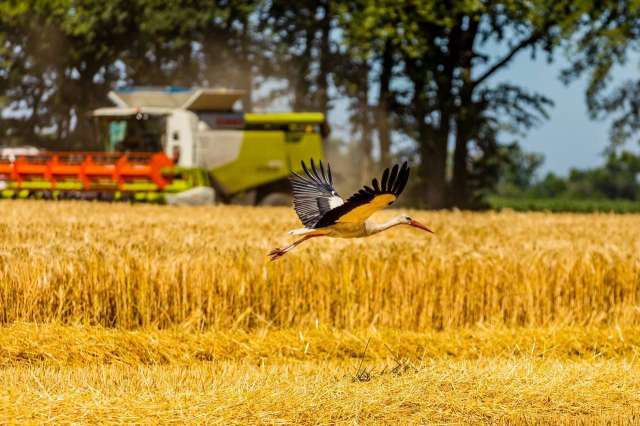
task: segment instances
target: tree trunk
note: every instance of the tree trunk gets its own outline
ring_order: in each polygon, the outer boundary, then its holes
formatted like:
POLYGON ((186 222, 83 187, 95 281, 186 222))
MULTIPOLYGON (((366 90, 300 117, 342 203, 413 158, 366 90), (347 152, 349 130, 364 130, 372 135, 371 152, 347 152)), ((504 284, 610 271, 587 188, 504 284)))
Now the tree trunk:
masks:
MULTIPOLYGON (((321 22, 320 54, 319 57, 319 70, 317 83, 318 89, 317 93, 320 112, 324 114, 326 120, 329 110, 329 80, 331 55, 330 46, 331 18, 330 1, 326 0, 323 4, 324 15, 321 22)), ((329 139, 328 135, 324 138, 326 150, 326 142, 329 139)), ((330 133, 330 128, 327 129, 330 133)))
POLYGON ((364 63, 362 68, 362 72, 360 92, 357 100, 361 139, 361 159, 360 163, 361 181, 367 182, 371 177, 372 169, 372 127, 369 103, 369 87, 368 64, 364 63))
POLYGON ((456 129, 456 137, 453 162, 453 174, 449 195, 450 205, 463 208, 469 208, 470 196, 468 185, 468 171, 467 167, 468 149, 468 133, 467 122, 464 117, 457 120, 456 129))
POLYGON ((72 134, 69 142, 76 147, 90 148, 95 150, 93 138, 92 124, 87 115, 92 109, 98 105, 97 99, 99 95, 96 91, 96 86, 93 81, 98 70, 95 66, 87 66, 80 74, 76 83, 78 92, 83 94, 82 100, 75 105, 76 123, 75 129, 72 134))
POLYGON ((253 95, 252 97, 253 88, 252 67, 250 55, 250 32, 248 15, 245 13, 242 19, 243 27, 242 31, 241 50, 242 57, 241 62, 243 66, 243 77, 245 94, 242 101, 244 112, 253 112, 253 95))
POLYGON ((426 121, 428 112, 426 94, 427 77, 421 64, 413 60, 406 60, 407 72, 413 84, 413 94, 411 104, 411 112, 415 121, 417 129, 416 138, 418 142, 421 162, 419 172, 421 179, 421 184, 425 187, 424 198, 429 208, 441 209, 446 207, 446 177, 447 145, 450 121, 449 115, 445 115, 445 111, 441 109, 441 116, 437 127, 426 121))
POLYGON ((421 162, 422 175, 426 188, 425 199, 429 208, 436 209, 447 208, 447 199, 446 194, 447 186, 446 177, 447 147, 446 142, 448 134, 444 138, 440 130, 434 132, 427 130, 421 138, 423 141, 421 144, 421 162), (430 142, 423 142, 430 139, 430 142))
POLYGON ((315 32, 309 27, 306 32, 304 52, 298 62, 297 67, 297 73, 294 75, 290 75, 290 81, 294 81, 293 106, 294 111, 299 112, 309 109, 309 84, 307 80, 307 77, 309 73, 309 64, 311 60, 313 46, 315 38, 315 32))
POLYGON ((449 100, 444 98, 441 91, 439 94, 439 115, 438 126, 434 130, 430 141, 421 143, 428 149, 423 154, 423 162, 425 167, 427 167, 426 173, 427 179, 426 197, 429 207, 435 209, 442 209, 448 207, 447 186, 447 176, 448 144, 451 128, 451 113, 449 100), (425 162, 425 154, 427 158, 425 162))
POLYGON ((473 102, 472 61, 474 44, 479 24, 479 19, 472 19, 467 31, 463 33, 459 41, 453 40, 459 53, 459 60, 462 71, 461 77, 463 85, 460 91, 460 101, 455 118, 456 124, 455 128, 456 134, 453 162, 453 175, 449 195, 449 201, 452 206, 467 208, 472 207, 472 191, 470 187, 468 164, 468 142, 476 132, 474 126, 477 121, 474 117, 476 113, 473 102))
POLYGON ((391 100, 390 85, 392 74, 393 62, 392 47, 390 41, 385 42, 382 58, 381 69, 379 83, 379 90, 377 110, 377 130, 380 147, 380 163, 382 168, 389 167, 391 154, 390 150, 391 146, 391 133, 389 121, 389 115, 391 108, 391 100))

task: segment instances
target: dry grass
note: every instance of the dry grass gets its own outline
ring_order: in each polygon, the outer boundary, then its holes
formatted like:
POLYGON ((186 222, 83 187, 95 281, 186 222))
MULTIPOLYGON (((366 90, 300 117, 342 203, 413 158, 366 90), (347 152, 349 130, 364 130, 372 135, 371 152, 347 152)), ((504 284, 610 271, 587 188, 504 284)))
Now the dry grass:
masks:
POLYGON ((423 333, 369 330, 355 333, 325 329, 293 331, 222 332, 188 333, 178 330, 110 330, 97 327, 19 324, 1 330, 0 422, 63 423, 203 423, 218 424, 241 423, 295 424, 448 423, 575 424, 579 422, 627 424, 640 421, 640 363, 636 360, 640 330, 587 328, 507 330, 478 329, 423 333), (368 338, 370 343, 363 359, 363 352, 368 338))
POLYGON ((0 329, 0 368, 25 364, 43 364, 57 366, 75 366, 99 364, 140 365, 191 364, 203 361, 238 361, 260 363, 311 361, 316 362, 339 361, 352 361, 355 365, 360 361, 366 346, 365 361, 393 365, 399 360, 406 360, 414 365, 420 364, 427 360, 472 360, 497 357, 515 359, 521 357, 566 360, 605 359, 640 359, 640 328, 567 327, 531 329, 494 328, 490 329, 479 328, 421 332, 401 331, 392 329, 342 330, 324 328, 272 330, 264 329, 248 332, 240 330, 189 332, 182 329, 158 330, 126 330, 84 326, 40 325, 19 323, 0 329))
MULTIPOLYGON (((131 328, 141 326, 164 327, 179 325, 200 328, 298 327, 316 324, 347 329, 374 326, 418 330, 427 328, 444 329, 482 323, 494 325, 529 326, 604 324, 640 325, 640 215, 590 215, 434 213, 411 212, 438 232, 435 237, 409 229, 398 229, 364 240, 320 240, 306 243, 277 262, 268 263, 266 252, 288 240, 285 230, 298 226, 291 209, 255 209, 239 207, 181 208, 73 203, 4 202, 0 204, 0 322, 7 324, 18 320, 76 322, 131 328)), ((386 211, 378 220, 395 213, 386 211)))
MULTIPOLYGON (((364 240, 310 241, 275 263, 269 263, 265 253, 289 240, 284 231, 298 226, 291 210, 232 207, 179 208, 78 203, 1 202, 0 207, 0 423, 258 424, 500 423, 511 424, 640 424, 640 216, 410 212, 438 232, 435 237, 404 228, 364 240)), ((398 212, 384 212, 378 221, 398 212)))
POLYGON ((530 359, 484 359, 472 361, 436 361, 425 363, 418 372, 375 375, 367 382, 353 381, 349 375, 352 366, 334 362, 260 365, 235 362, 193 364, 188 366, 153 366, 135 367, 102 365, 73 368, 26 366, 4 369, 0 373, 0 423, 57 423, 202 424, 258 423, 279 424, 407 424, 423 423, 494 424, 501 422, 537 424, 541 422, 575 424, 580 420, 602 425, 605 421, 627 424, 640 421, 640 369, 637 364, 617 360, 585 361, 549 361, 530 359))

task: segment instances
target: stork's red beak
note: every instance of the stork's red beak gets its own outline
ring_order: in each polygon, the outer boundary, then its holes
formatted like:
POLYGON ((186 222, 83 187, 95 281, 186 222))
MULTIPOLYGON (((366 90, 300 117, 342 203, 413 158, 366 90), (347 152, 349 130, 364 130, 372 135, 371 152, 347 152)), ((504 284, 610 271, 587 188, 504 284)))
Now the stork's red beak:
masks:
POLYGON ((411 226, 421 229, 430 233, 434 233, 433 231, 426 226, 414 220, 411 220, 409 224, 411 226))

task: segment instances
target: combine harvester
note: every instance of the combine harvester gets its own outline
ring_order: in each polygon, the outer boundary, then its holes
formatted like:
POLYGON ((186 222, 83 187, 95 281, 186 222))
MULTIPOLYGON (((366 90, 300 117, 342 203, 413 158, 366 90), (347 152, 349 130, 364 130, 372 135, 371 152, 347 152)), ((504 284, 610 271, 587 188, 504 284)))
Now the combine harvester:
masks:
POLYGON ((320 113, 241 113, 233 108, 243 95, 242 90, 170 88, 128 88, 110 92, 108 97, 116 106, 96 109, 90 114, 96 130, 95 146, 100 146, 101 151, 72 152, 30 151, 0 154, 0 193, 3 198, 88 199, 166 202, 172 204, 200 204, 241 200, 245 203, 273 205, 290 203, 290 190, 287 178, 291 170, 299 171, 300 160, 322 159, 322 141, 325 127, 324 116, 320 113))

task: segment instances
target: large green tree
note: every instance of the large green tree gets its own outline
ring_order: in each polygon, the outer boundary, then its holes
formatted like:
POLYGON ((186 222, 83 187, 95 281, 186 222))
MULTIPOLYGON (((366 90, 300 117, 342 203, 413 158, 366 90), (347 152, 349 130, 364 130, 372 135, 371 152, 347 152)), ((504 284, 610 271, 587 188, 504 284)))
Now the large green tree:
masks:
POLYGON ((297 110, 309 110, 314 109, 327 114, 331 107, 330 100, 330 80, 335 50, 335 42, 330 38, 336 24, 335 11, 332 7, 334 2, 330 0, 315 1, 311 0, 282 0, 280 1, 264 1, 259 7, 257 16, 259 33, 258 38, 265 42, 264 47, 269 50, 263 54, 271 67, 263 69, 268 77, 285 80, 288 84, 280 94, 289 95, 292 99, 291 106, 297 110))
POLYGON ((220 85, 246 88, 249 93, 245 103, 251 108, 252 69, 249 62, 254 46, 249 40, 249 15, 253 10, 254 2, 201 1, 117 0, 18 0, 0 3, 0 93, 6 100, 4 116, 0 124, 0 134, 6 142, 25 143, 58 148, 91 148, 92 130, 86 117, 88 111, 105 104, 108 91, 121 84, 151 85, 220 85))
POLYGON ((7 99, 10 118, 3 120, 3 130, 6 138, 14 138, 24 143, 56 144, 73 139, 75 135, 86 135, 85 113, 103 100, 112 83, 121 77, 116 62, 121 51, 127 44, 126 34, 130 33, 132 22, 130 15, 121 13, 120 9, 126 7, 128 2, 124 1, 103 2, 90 0, 75 2, 69 0, 45 1, 27 0, 14 2, 4 2, 0 4, 0 15, 2 47, 0 51, 0 90, 7 99))
MULTIPOLYGON (((546 116, 546 108, 552 103, 542 95, 530 93, 518 85, 498 82, 495 76, 510 64, 517 55, 523 52, 552 54, 557 46, 579 27, 579 18, 583 12, 579 3, 558 1, 421 1, 362 0, 351 7, 346 29, 346 40, 384 62, 386 48, 390 47, 401 68, 399 77, 409 83, 391 93, 387 85, 382 84, 378 102, 384 108, 392 104, 404 123, 400 128, 416 142, 425 199, 430 206, 436 208, 451 206, 472 207, 476 198, 476 189, 495 182, 497 170, 493 163, 501 130, 524 130, 546 116)), ((384 81, 382 71, 379 80, 384 81)))

